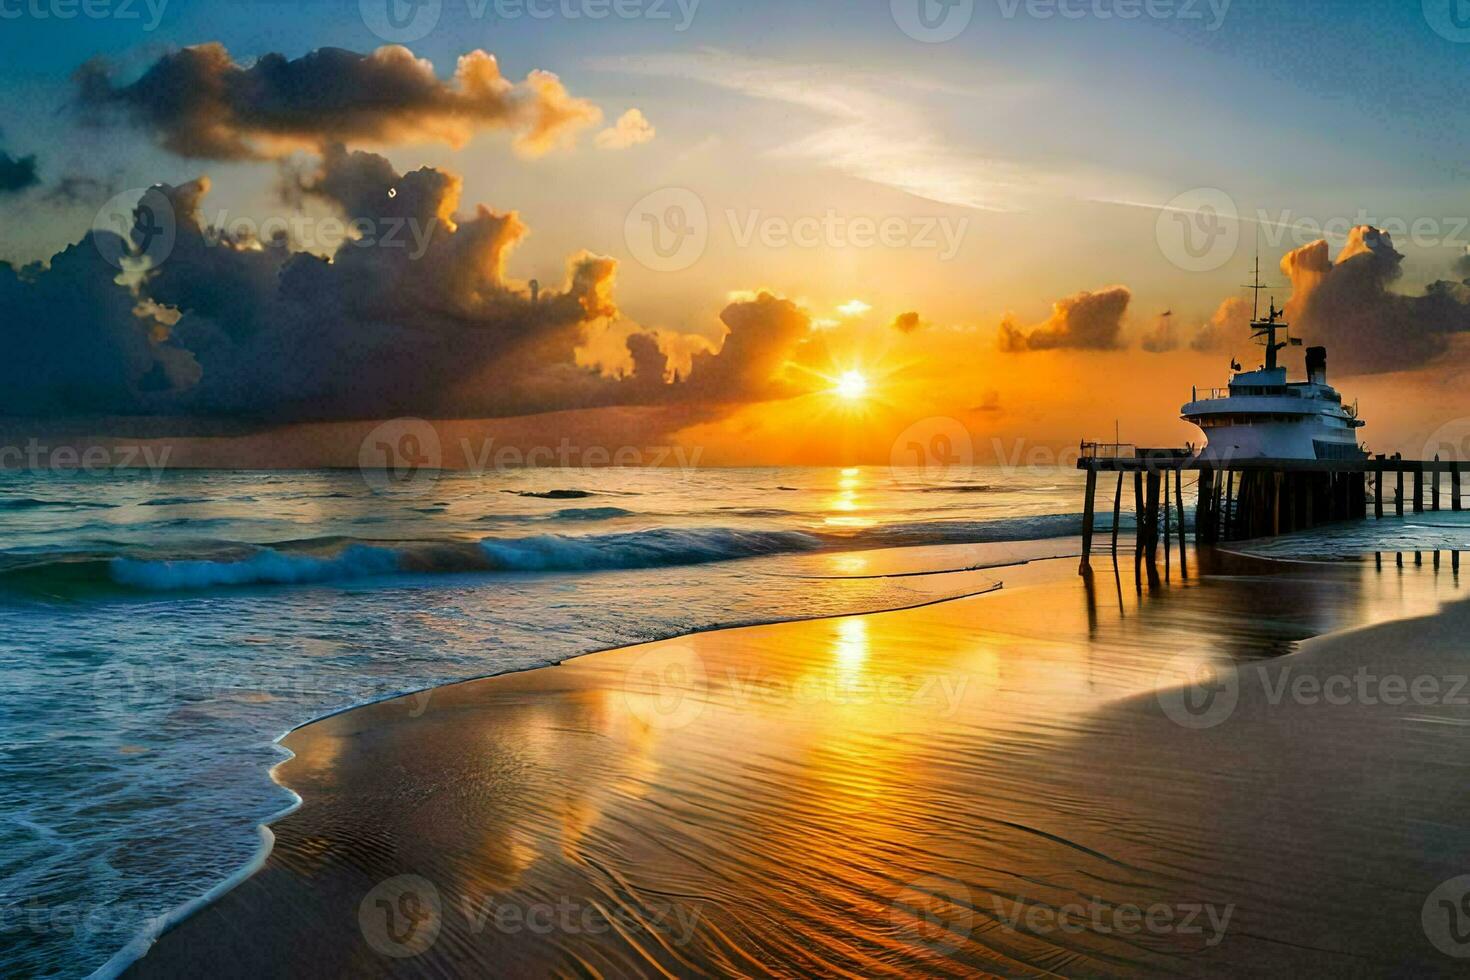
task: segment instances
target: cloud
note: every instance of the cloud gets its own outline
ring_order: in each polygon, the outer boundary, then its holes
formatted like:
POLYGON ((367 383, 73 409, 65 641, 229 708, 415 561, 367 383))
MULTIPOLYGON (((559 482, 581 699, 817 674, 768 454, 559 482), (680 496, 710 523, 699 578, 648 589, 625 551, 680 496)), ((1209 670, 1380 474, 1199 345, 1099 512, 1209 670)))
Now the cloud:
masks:
POLYGON ((1403 255, 1396 250, 1390 236, 1368 225, 1354 228, 1335 262, 1326 241, 1319 240, 1287 254, 1280 265, 1294 287, 1286 312, 1296 334, 1311 343, 1329 347, 1333 365, 1349 373, 1381 373, 1414 368, 1438 359, 1450 349, 1450 336, 1470 330, 1470 289, 1458 283, 1440 281, 1430 284, 1422 295, 1407 295, 1391 290, 1402 274, 1403 255))
POLYGON ((39 183, 36 157, 33 155, 17 158, 4 151, 0 151, 0 195, 21 192, 39 183))
POLYGON ((113 181, 81 175, 66 175, 42 194, 42 200, 49 204, 61 206, 88 205, 95 206, 109 199, 118 192, 118 188, 113 181))
POLYGON ((439 80, 431 63, 400 46, 384 46, 367 55, 334 48, 321 48, 296 59, 267 53, 248 67, 235 63, 222 44, 209 43, 165 53, 132 84, 118 84, 108 63, 93 59, 74 73, 84 118, 99 124, 118 116, 150 132, 162 146, 182 157, 212 159, 272 158, 333 142, 365 142, 379 145, 439 141, 459 148, 482 130, 505 130, 515 134, 514 146, 527 155, 537 155, 574 140, 579 130, 600 122, 601 112, 590 102, 570 95, 555 74, 534 70, 519 84, 504 78, 494 56, 478 49, 460 57, 452 81, 439 80))
MULTIPOLYGON (((129 253, 129 242, 108 232, 92 232, 42 267, 0 267, 0 415, 56 419, 79 415, 142 416, 269 425, 412 415, 439 418, 492 418, 615 406, 669 407, 676 417, 697 417, 717 405, 796 393, 779 375, 811 330, 806 311, 768 292, 729 303, 721 317, 726 332, 719 345, 648 331, 623 321, 614 297, 616 261, 582 251, 569 256, 562 284, 543 287, 535 298, 507 273, 508 257, 527 230, 517 214, 481 206, 461 215, 459 177, 430 167, 399 174, 383 157, 334 145, 312 172, 294 175, 297 192, 331 205, 355 232, 327 257, 302 251, 283 235, 263 242, 208 227, 201 214, 211 183, 205 178, 177 186, 158 185, 144 195, 150 221, 172 214, 173 246, 161 263, 133 270, 124 286, 106 257, 129 253), (578 355, 617 321, 628 354, 622 369, 609 374, 578 355)), ((141 248, 148 237, 137 227, 131 243, 141 248)))
POLYGON ((918 313, 910 311, 898 315, 889 326, 901 333, 907 334, 912 333, 924 325, 918 313))
POLYGON ((1114 286, 1095 292, 1086 291, 1055 301, 1051 316, 1043 323, 1027 331, 1019 327, 1011 316, 1007 316, 1000 326, 999 346, 1002 351, 1013 352, 1060 349, 1111 350, 1120 348, 1122 321, 1131 300, 1131 291, 1125 286, 1114 286))
POLYGON ((1250 303, 1239 297, 1231 297, 1224 300, 1208 322, 1200 326, 1190 342, 1190 349, 1199 352, 1218 352, 1231 350, 1248 339, 1252 311, 1250 303))
POLYGON ((593 67, 642 75, 690 80, 802 109, 817 117, 802 136, 772 150, 774 156, 812 161, 850 176, 884 185, 932 202, 989 211, 1017 211, 1042 195, 1086 197, 1106 186, 1116 187, 1123 178, 1055 172, 1033 163, 1021 163, 956 145, 953 135, 934 121, 925 101, 934 97, 974 99, 974 91, 949 88, 917 76, 857 71, 830 65, 785 63, 708 49, 693 53, 593 59, 593 67))
POLYGON ((1163 353, 1175 350, 1179 347, 1180 343, 1172 312, 1166 312, 1157 317, 1154 324, 1141 340, 1140 345, 1144 351, 1152 353, 1163 353))
POLYGON ((655 129, 638 108, 631 108, 619 117, 614 126, 604 129, 595 136, 595 143, 598 148, 608 150, 620 150, 651 141, 655 135, 655 129))
POLYGON ((848 302, 837 307, 837 311, 845 317, 852 318, 860 317, 871 311, 872 306, 861 299, 854 298, 848 302))

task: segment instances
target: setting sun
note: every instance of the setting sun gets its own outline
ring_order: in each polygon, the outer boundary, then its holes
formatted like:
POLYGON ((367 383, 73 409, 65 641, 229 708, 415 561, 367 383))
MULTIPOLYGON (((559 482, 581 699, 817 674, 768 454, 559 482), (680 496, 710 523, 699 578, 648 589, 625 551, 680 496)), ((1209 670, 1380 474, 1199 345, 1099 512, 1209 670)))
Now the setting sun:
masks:
POLYGON ((859 399, 868 392, 868 381, 862 373, 854 370, 845 372, 837 381, 834 392, 844 399, 859 399))

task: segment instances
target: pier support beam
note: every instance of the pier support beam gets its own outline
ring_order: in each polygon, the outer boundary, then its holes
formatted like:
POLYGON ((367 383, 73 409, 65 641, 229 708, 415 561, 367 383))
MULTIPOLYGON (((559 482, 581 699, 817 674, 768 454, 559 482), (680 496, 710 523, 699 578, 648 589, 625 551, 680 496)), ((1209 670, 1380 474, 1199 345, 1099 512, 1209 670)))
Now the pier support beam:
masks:
POLYGON ((1424 509, 1423 488, 1423 473, 1422 466, 1415 469, 1413 483, 1413 512, 1417 514, 1422 513, 1424 509))
MULTIPOLYGON (((1432 479, 1432 490, 1431 495, 1432 507, 1432 511, 1437 512, 1440 510, 1440 471, 1437 464, 1433 470, 1431 475, 1432 479)), ((1439 456, 1435 456, 1435 464, 1439 463, 1439 456)))
POLYGON ((1150 565, 1156 564, 1157 558, 1159 536, 1160 474, 1154 470, 1150 470, 1146 477, 1146 523, 1147 527, 1146 540, 1146 549, 1147 559, 1150 565))
POLYGON ((1375 488, 1374 490, 1375 502, 1374 508, 1375 512, 1375 518, 1381 519, 1383 516, 1383 488, 1384 484, 1383 471, 1384 470, 1380 469, 1375 472, 1375 488))
POLYGON ((1090 556, 1094 527, 1095 505, 1095 496, 1097 480, 1097 469, 1089 468, 1086 472, 1086 491, 1083 522, 1083 529, 1082 552, 1079 570, 1079 574, 1087 574, 1090 570, 1090 556))
POLYGON ((1462 511, 1462 499, 1461 495, 1462 481, 1461 470, 1457 466, 1451 472, 1452 511, 1462 511))
POLYGON ((1395 470, 1396 476, 1396 493, 1395 504, 1396 516, 1401 517, 1404 515, 1404 472, 1401 465, 1395 470))
POLYGON ((1212 544, 1216 541, 1214 535, 1215 521, 1213 507, 1215 496, 1215 472, 1208 466, 1202 466, 1199 477, 1195 527, 1196 541, 1200 544, 1212 544))
POLYGON ((1120 470, 1118 477, 1112 514, 1111 547, 1112 556, 1115 564, 1117 559, 1120 515, 1121 511, 1121 504, 1124 476, 1120 470))

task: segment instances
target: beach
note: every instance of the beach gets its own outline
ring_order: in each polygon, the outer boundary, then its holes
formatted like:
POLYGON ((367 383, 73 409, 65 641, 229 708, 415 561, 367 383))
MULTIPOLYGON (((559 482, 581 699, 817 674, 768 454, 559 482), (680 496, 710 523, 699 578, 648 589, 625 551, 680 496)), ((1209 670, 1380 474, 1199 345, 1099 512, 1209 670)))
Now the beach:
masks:
POLYGON ((1082 579, 1072 558, 997 569, 999 591, 900 611, 706 632, 580 657, 558 665, 447 686, 338 713, 290 733, 274 779, 302 797, 301 807, 271 824, 272 848, 261 870, 162 936, 129 976, 713 975, 1200 975, 1450 975, 1464 969, 1462 901, 1470 886, 1470 820, 1461 759, 1470 729, 1464 639, 1470 616, 1448 562, 1290 564, 1192 552, 1164 578, 1136 577, 1127 547, 1117 572, 1107 560, 1082 579))

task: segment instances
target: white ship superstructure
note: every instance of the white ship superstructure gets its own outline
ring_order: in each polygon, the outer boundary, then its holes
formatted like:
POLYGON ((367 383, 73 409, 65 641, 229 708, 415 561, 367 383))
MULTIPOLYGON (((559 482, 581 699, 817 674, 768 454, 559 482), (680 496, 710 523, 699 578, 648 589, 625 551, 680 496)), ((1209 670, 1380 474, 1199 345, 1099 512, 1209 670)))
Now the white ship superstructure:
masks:
POLYGON ((1306 349, 1306 381, 1289 382, 1286 368, 1278 364, 1278 352, 1302 342, 1287 335, 1288 327, 1272 301, 1267 319, 1252 318, 1252 336, 1265 345, 1265 365, 1249 372, 1238 368, 1226 389, 1195 389, 1191 401, 1182 407, 1182 418, 1198 426, 1207 437, 1201 458, 1232 459, 1333 460, 1366 458, 1367 453, 1359 444, 1357 432, 1364 424, 1355 407, 1344 406, 1341 394, 1327 383, 1327 351, 1323 346, 1306 349))

